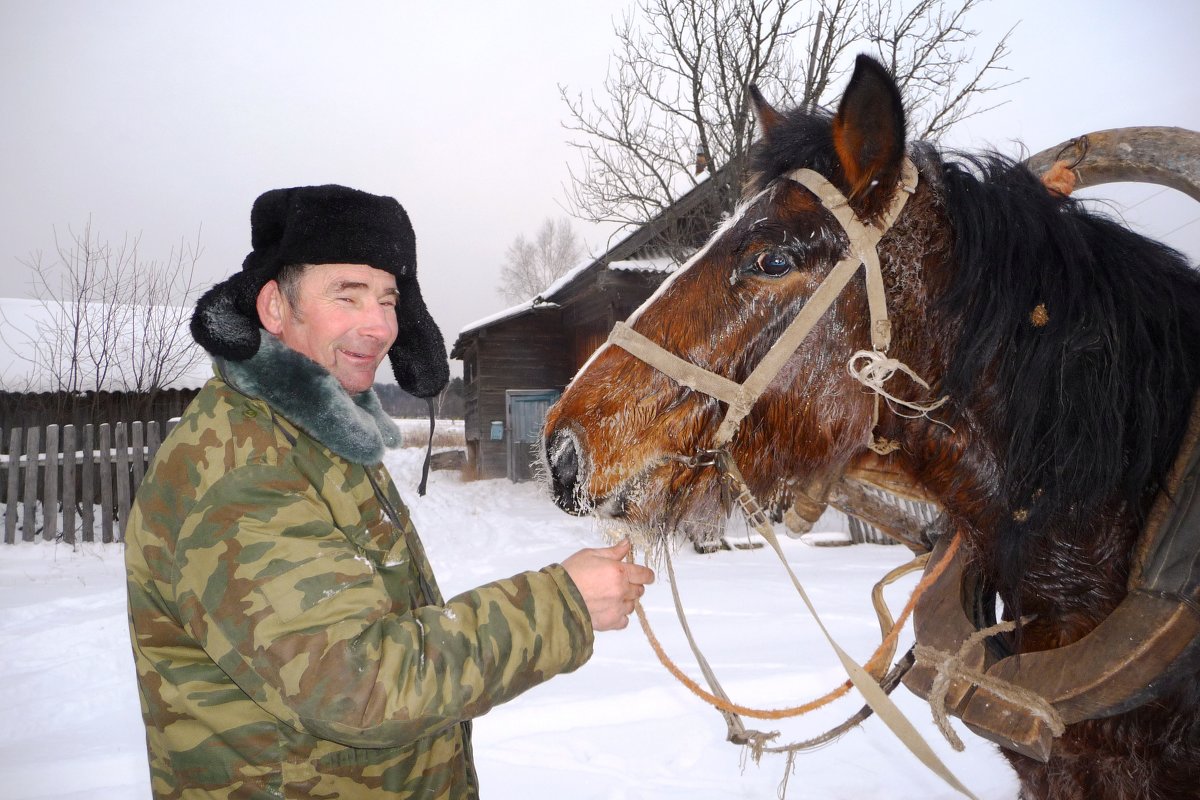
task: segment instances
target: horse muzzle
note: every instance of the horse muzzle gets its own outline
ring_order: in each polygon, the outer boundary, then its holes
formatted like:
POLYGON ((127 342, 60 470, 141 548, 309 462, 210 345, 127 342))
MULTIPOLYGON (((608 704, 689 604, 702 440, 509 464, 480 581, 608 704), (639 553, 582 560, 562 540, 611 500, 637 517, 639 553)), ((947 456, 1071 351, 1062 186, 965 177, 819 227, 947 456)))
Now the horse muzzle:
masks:
POLYGON ((584 499, 586 483, 586 469, 582 449, 575 435, 569 431, 559 430, 550 433, 543 441, 545 463, 547 464, 551 492, 555 502, 562 510, 575 515, 583 514, 588 506, 584 499))

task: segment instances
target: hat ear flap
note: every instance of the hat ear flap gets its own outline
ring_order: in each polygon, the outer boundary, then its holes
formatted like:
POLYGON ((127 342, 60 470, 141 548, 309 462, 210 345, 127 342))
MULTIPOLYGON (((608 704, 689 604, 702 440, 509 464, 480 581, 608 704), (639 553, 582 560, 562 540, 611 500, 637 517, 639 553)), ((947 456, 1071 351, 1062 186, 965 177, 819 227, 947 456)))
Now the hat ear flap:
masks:
POLYGON ((269 278, 262 271, 244 271, 213 287, 203 294, 198 301, 190 323, 192 337, 211 355, 235 361, 247 360, 257 352, 260 342, 260 322, 257 314, 256 303, 258 294, 269 278))
POLYGON ((422 299, 417 282, 413 280, 402 282, 397 303, 398 333, 396 341, 388 352, 397 382, 404 391, 416 397, 425 398, 436 396, 449 382, 449 366, 443 337, 422 299))

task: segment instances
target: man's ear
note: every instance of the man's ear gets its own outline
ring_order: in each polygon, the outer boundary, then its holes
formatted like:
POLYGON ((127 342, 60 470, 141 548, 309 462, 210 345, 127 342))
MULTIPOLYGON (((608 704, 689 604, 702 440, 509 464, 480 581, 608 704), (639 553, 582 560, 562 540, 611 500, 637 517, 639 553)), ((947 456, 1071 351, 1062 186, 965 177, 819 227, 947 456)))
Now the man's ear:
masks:
POLYGON ((264 329, 276 336, 280 335, 283 329, 283 305, 286 301, 276 280, 267 281, 257 295, 256 308, 260 322, 264 329))

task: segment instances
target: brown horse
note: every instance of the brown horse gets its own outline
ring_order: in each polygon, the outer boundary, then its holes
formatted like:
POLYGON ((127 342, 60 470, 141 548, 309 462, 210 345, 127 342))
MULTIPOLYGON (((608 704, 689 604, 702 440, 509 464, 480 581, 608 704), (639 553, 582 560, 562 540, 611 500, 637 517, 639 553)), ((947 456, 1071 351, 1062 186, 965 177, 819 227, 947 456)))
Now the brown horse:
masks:
MULTIPOLYGON (((860 252, 815 188, 797 178, 800 167, 819 173, 846 199, 856 221, 887 228, 877 248, 891 336, 880 336, 868 316, 879 318, 866 281, 853 277, 745 411, 745 419, 717 439, 731 399, 665 373, 614 340, 595 354, 547 416, 544 454, 556 501, 567 511, 620 517, 667 539, 727 510, 717 473, 688 458, 722 440, 756 495, 781 508, 840 474, 875 442, 888 441, 896 449, 884 458, 913 479, 943 507, 945 532, 958 534, 970 568, 1003 604, 1005 618, 1026 620, 1002 643, 1018 653, 1049 650, 1083 639, 1126 598, 1138 535, 1174 461, 1200 381, 1200 277, 1181 256, 1048 189, 1022 165, 994 154, 949 156, 920 143, 906 145, 902 97, 881 65, 861 56, 836 113, 776 112, 754 93, 763 135, 751 155, 753 172, 742 204, 702 250, 627 321, 631 329, 680 360, 735 383, 747 380, 822 281, 850 251, 860 252), (858 353, 881 350, 912 370, 895 372, 882 402, 846 369, 858 353), (887 225, 908 160, 915 163, 920 181, 892 224, 887 225)), ((1137 708, 1068 725, 1045 762, 1006 750, 1028 799, 1129 800, 1200 797, 1200 676, 1193 662, 1137 708)))

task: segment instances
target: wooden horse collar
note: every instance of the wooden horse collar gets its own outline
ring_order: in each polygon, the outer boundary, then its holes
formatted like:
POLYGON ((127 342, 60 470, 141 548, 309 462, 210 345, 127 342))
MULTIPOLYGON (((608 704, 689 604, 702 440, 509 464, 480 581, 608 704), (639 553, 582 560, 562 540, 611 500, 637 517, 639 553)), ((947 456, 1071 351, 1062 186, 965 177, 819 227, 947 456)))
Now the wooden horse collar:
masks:
MULTIPOLYGON (((954 657, 955 669, 939 673, 939 665, 919 660, 904 680, 911 691, 959 718, 975 732, 1009 749, 1045 762, 1050 756, 1057 723, 1066 724, 1123 713, 1153 700, 1170 682, 1167 677, 1200 661, 1200 403, 1198 399, 1166 487, 1156 499, 1137 546, 1126 597, 1108 617, 1083 639, 1058 649, 1001 657, 990 650, 978 633, 973 607, 979 596, 977 581, 965 568, 960 548, 947 568, 918 601, 913 617, 917 644, 954 657), (1014 699, 1031 695, 1040 701, 1031 705, 1014 699), (1016 687, 1007 693, 997 686, 1016 687), (973 682, 971 674, 987 677, 973 682)), ((946 555, 948 536, 935 547, 927 569, 932 570, 946 555)))

